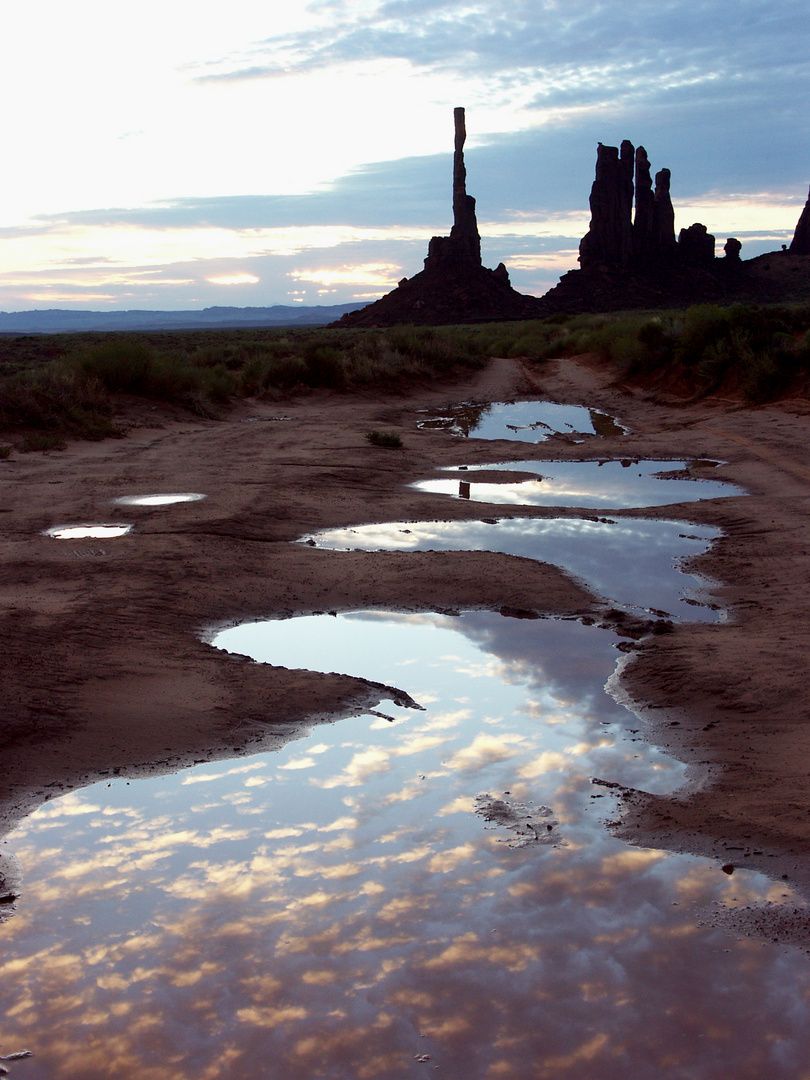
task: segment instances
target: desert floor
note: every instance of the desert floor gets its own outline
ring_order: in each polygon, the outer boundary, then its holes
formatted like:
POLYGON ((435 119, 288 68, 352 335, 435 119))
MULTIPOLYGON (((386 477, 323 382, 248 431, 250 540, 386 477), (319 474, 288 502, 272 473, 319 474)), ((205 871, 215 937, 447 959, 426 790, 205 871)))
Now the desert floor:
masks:
MULTIPOLYGON (((131 403, 125 407, 136 424, 123 440, 72 444, 61 453, 14 455, 0 463, 0 504, 3 676, 0 686, 3 746, 0 816, 5 831, 46 799, 111 775, 146 775, 204 760, 250 753, 305 734, 308 726, 372 707, 385 693, 357 679, 259 665, 214 649, 204 640, 216 627, 251 618, 376 606, 405 611, 491 608, 614 620, 606 605, 552 566, 500 555, 483 553, 338 553, 292 542, 319 528, 383 521, 469 518, 470 504, 409 490, 405 483, 431 476, 436 466, 520 457, 720 459, 720 469, 697 464, 692 471, 742 484, 750 495, 626 512, 720 525, 726 534, 694 567, 715 580, 714 599, 730 611, 724 623, 677 625, 671 633, 630 637, 621 685, 646 725, 647 737, 690 765, 690 785, 672 797, 626 792, 620 832, 635 843, 709 855, 726 865, 756 868, 810 892, 810 707, 807 651, 810 640, 810 402, 794 400, 757 409, 722 400, 687 403, 615 384, 595 362, 582 357, 533 367, 500 359, 464 382, 424 385, 396 395, 319 395, 276 404, 243 402, 221 422, 198 420, 131 403), (625 436, 574 443, 563 435, 537 445, 460 440, 444 432, 417 428, 417 410, 466 400, 495 401, 518 397, 584 404, 611 413, 631 430, 625 436), (131 521, 133 532, 116 540, 57 541, 42 534, 51 525, 131 521), (113 506, 117 496, 185 491, 205 494, 205 500, 157 508, 113 506), (401 434, 403 449, 374 448, 363 436, 374 427, 401 434)), ((560 510, 516 507, 509 514, 560 516, 560 510)))

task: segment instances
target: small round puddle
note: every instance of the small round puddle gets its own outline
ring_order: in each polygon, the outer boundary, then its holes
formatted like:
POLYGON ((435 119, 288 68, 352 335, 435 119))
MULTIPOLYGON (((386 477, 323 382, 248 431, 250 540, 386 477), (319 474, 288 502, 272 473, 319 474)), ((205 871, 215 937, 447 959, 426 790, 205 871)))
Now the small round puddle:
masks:
POLYGON ((114 500, 115 505, 140 506, 162 506, 177 503, 199 501, 205 498, 204 494, 187 492, 182 493, 153 494, 134 496, 123 496, 114 500))
POLYGON ((44 535, 57 539, 70 540, 96 538, 111 538, 124 535, 132 529, 133 525, 111 524, 81 524, 83 525, 58 526, 44 531, 44 535))

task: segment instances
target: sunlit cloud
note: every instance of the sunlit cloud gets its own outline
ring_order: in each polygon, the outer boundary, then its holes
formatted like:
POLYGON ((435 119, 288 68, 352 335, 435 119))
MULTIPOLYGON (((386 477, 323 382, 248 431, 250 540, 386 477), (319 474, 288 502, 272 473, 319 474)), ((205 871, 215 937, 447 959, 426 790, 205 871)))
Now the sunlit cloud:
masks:
POLYGON ((448 767, 452 770, 475 771, 495 762, 506 760, 518 754, 525 743, 524 736, 506 733, 498 736, 483 734, 477 735, 470 745, 454 753, 448 761, 448 767))
POLYGON ((328 286, 339 284, 344 285, 374 285, 382 289, 389 289, 395 285, 402 268, 386 263, 371 263, 355 266, 347 266, 335 269, 291 270, 290 277, 297 281, 306 281, 328 286))
POLYGON ((234 285, 255 284, 259 283, 260 278, 254 275, 247 273, 232 274, 209 277, 205 279, 212 284, 223 285, 234 285))

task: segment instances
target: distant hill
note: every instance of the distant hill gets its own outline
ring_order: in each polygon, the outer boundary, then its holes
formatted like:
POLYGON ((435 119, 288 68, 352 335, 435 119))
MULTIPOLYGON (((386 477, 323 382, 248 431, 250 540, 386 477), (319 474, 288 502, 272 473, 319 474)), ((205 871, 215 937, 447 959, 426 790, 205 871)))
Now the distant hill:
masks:
POLYGON ((365 307, 363 303, 324 306, 282 305, 243 308, 218 306, 197 310, 174 311, 136 310, 103 312, 86 310, 50 309, 15 312, 0 312, 0 334, 29 334, 98 331, 146 331, 182 329, 216 329, 324 325, 337 319, 344 314, 365 307))

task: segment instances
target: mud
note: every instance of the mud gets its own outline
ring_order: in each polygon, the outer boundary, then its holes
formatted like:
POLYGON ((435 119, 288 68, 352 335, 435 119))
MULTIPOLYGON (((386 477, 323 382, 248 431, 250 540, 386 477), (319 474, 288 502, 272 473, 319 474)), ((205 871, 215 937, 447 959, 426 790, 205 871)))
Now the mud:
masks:
MULTIPOLYGON (((2 821, 7 826, 52 796, 111 775, 143 775, 282 744, 319 720, 357 712, 380 701, 380 690, 360 679, 267 667, 215 652, 201 638, 205 631, 247 618, 374 606, 406 611, 488 608, 594 618, 605 615, 601 602, 554 567, 525 560, 488 552, 329 552, 291 542, 307 532, 373 522, 468 518, 470 505, 406 487, 459 460, 459 440, 446 432, 416 427, 422 410, 461 400, 485 402, 527 396, 586 405, 615 417, 630 433, 599 439, 599 456, 726 462, 705 475, 743 485, 750 494, 627 512, 623 516, 675 518, 723 528, 725 536, 690 566, 718 582, 713 599, 733 613, 727 623, 681 625, 636 643, 622 674, 623 689, 641 704, 646 734, 691 767, 692 786, 674 797, 629 793, 619 831, 637 843, 710 855, 810 887, 810 736, 806 652, 810 619, 804 594, 810 563, 810 468, 805 463, 810 403, 801 400, 750 410, 728 400, 684 405, 611 384, 610 373, 582 357, 530 370, 515 362, 498 361, 465 385, 424 386, 393 400, 322 395, 289 404, 283 424, 260 402, 241 406, 227 422, 167 419, 164 427, 138 428, 123 442, 73 445, 63 452, 14 456, 0 464, 4 665, 1 706, 4 723, 2 821), (110 500, 138 491, 206 491, 205 501, 127 509, 135 528, 106 548, 84 550, 41 535, 54 521, 97 521, 110 500), (403 450, 374 448, 364 434, 381 425, 402 435, 403 450)), ((549 437, 542 451, 557 460, 588 458, 593 450, 562 435, 549 437)), ((464 442, 468 466, 492 462, 493 442, 464 442)), ((560 509, 535 507, 526 514, 560 517, 560 509)), ((520 445, 510 442, 501 457, 521 457, 520 445)), ((535 445, 525 445, 525 460, 538 457, 535 445)))

